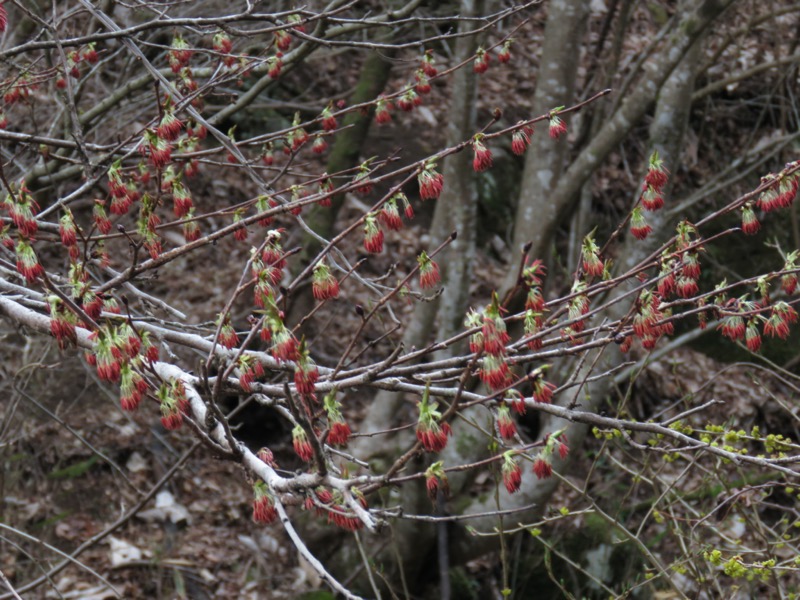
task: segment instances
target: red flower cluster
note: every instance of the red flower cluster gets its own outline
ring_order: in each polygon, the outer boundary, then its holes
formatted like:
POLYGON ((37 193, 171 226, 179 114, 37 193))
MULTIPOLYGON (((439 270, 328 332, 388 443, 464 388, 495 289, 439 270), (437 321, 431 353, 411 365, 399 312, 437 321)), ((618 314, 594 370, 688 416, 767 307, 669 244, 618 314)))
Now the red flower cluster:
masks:
POLYGON ((508 63, 511 59, 510 46, 513 41, 512 39, 507 39, 504 43, 498 52, 498 61, 504 64, 508 63))
POLYGON ((301 341, 299 348, 297 352, 294 376, 294 380, 297 392, 302 395, 312 397, 314 396, 315 386, 319 376, 319 372, 316 364, 310 357, 305 341, 301 341))
POLYGON ((450 494, 450 488, 448 479, 444 469, 442 461, 437 461, 428 468, 425 473, 426 488, 427 494, 432 503, 436 501, 438 491, 441 490, 444 498, 448 498, 450 494))
POLYGON ((258 481, 254 486, 253 514, 253 522, 261 524, 268 524, 273 522, 277 519, 278 513, 275 507, 274 500, 266 484, 262 481, 258 481))
POLYGON ((510 451, 503 454, 503 465, 501 470, 503 482, 508 492, 512 494, 519 490, 521 483, 522 472, 520 467, 516 460, 513 457, 513 453, 510 451))
POLYGON ((249 393, 253 382, 264 375, 263 367, 260 361, 252 355, 248 354, 242 354, 239 358, 238 362, 239 376, 239 382, 244 392, 249 393))
POLYGON ((555 115, 551 115, 549 118, 549 137, 555 140, 567 133, 567 128, 566 124, 559 116, 555 115))
POLYGON ((479 342, 479 350, 484 351, 484 356, 481 360, 479 375, 480 379, 492 389, 499 389, 508 385, 511 376, 506 359, 506 346, 510 340, 505 322, 501 314, 501 308, 497 294, 493 293, 492 301, 483 314, 480 336, 473 341, 479 342))
POLYGON ((486 147, 482 140, 483 138, 482 134, 476 134, 472 142, 474 154, 473 163, 473 168, 475 172, 482 172, 491 167, 493 163, 491 151, 486 147))
MULTIPOLYGON (((348 511, 343 504, 343 499, 334 497, 328 514, 328 521, 333 523, 339 527, 348 531, 356 531, 363 528, 364 524, 360 519, 348 511)), ((356 489, 351 489, 351 493, 363 508, 367 509, 367 503, 362 493, 356 489)), ((338 492, 336 496, 341 496, 338 492)))
POLYGON ((438 285, 440 281, 440 274, 438 264, 427 256, 427 254, 424 250, 417 259, 419 265, 420 279, 420 287, 423 289, 430 289, 438 285))
POLYGON ((510 413, 509 407, 505 403, 498 405, 496 420, 499 433, 503 440, 511 440, 517 435, 517 427, 510 413))
POLYGON ((755 235, 760 229, 760 224, 751 203, 748 203, 742 206, 742 221, 741 230, 747 235, 755 235))
POLYGON ((642 194, 640 199, 641 205, 646 211, 656 211, 662 208, 664 204, 663 195, 663 189, 667 182, 668 178, 668 172, 663 165, 663 161, 659 157, 657 151, 654 151, 650 157, 649 162, 649 167, 642 188, 642 194))
POLYGON ((392 118, 390 112, 394 105, 387 99, 381 96, 380 95, 376 103, 375 114, 375 121, 379 124, 385 124, 391 122, 392 118))
POLYGON ((592 277, 602 277, 604 270, 604 264, 599 255, 599 248, 595 242, 591 234, 584 238, 581 249, 582 255, 582 267, 587 276, 592 277))
POLYGON ((476 52, 476 56, 473 62, 473 68, 474 72, 478 74, 482 74, 486 72, 489 68, 490 56, 483 48, 479 47, 476 52))
POLYGON ((312 278, 312 292, 315 299, 321 301, 329 299, 337 298, 339 294, 339 284, 337 279, 331 272, 327 264, 322 259, 314 268, 312 278))
POLYGON ((420 198, 423 200, 434 199, 438 199, 443 189, 443 176, 435 170, 436 164, 428 161, 418 175, 418 181, 420 192, 420 198))
POLYGON ((762 185, 771 182, 769 186, 760 195, 757 201, 758 208, 766 212, 791 206, 795 199, 798 187, 798 175, 795 173, 790 176, 782 176, 777 177, 771 174, 762 178, 762 185))
POLYGON ((525 153, 530 144, 530 138, 533 134, 533 127, 529 125, 526 125, 521 128, 514 131, 512 135, 511 147, 513 154, 520 156, 525 153))
POLYGON ((384 204, 378 216, 380 222, 390 230, 397 231, 403 228, 403 223, 400 215, 395 197, 392 197, 384 204))
POLYGON ((292 430, 293 447, 297 455, 305 462, 309 462, 313 456, 313 449, 309 441, 305 431, 300 425, 296 425, 292 430))
POLYGON ((182 425, 184 412, 188 411, 189 403, 183 382, 178 379, 170 381, 166 381, 162 383, 156 395, 160 403, 161 415, 161 422, 165 429, 170 431, 178 429, 182 425))
POLYGON ((378 221, 373 213, 369 213, 365 218, 364 227, 364 247, 367 252, 377 254, 383 250, 384 234, 379 225, 378 221))
POLYGON ((447 422, 441 422, 442 415, 437 409, 437 402, 429 402, 429 386, 427 384, 421 400, 418 404, 418 408, 420 413, 418 423, 416 429, 416 437, 426 450, 430 452, 440 452, 446 447, 448 436, 452 434, 451 428, 447 422))
POLYGON ((641 206, 635 206, 631 214, 631 223, 630 227, 631 233, 634 237, 640 240, 644 240, 652 231, 652 227, 647 223, 642 210, 641 206))

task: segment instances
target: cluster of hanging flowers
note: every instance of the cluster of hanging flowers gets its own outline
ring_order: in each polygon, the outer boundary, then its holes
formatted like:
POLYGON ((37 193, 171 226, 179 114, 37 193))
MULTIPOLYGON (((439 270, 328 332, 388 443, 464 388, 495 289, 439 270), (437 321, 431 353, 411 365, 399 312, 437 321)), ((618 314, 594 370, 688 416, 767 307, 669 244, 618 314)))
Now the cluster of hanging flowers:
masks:
POLYGON ((416 431, 416 436, 418 440, 427 451, 432 452, 440 452, 447 446, 448 436, 452 433, 449 423, 442 421, 442 415, 437 409, 438 403, 430 401, 430 383, 428 383, 418 404, 419 416, 416 431))
POLYGON ((564 106, 560 106, 549 113, 548 119, 549 137, 555 141, 567 133, 567 128, 566 124, 558 115, 559 112, 564 109, 564 106))
POLYGON ((432 503, 436 502, 437 496, 440 490, 445 499, 449 497, 450 491, 449 482, 443 466, 443 461, 436 461, 425 471, 425 481, 427 494, 432 503))
POLYGON ((539 334, 544 326, 544 315, 547 310, 542 291, 543 279, 546 269, 541 261, 537 259, 524 267, 522 275, 522 281, 528 291, 526 295, 524 321, 524 333, 528 348, 534 351, 541 349, 543 342, 542 338, 539 334))
POLYGON ((161 415, 161 422, 165 429, 172 431, 177 429, 182 425, 184 415, 189 411, 189 403, 183 381, 179 379, 163 382, 155 394, 160 403, 161 415))
MULTIPOLYGON (((637 300, 636 307, 636 312, 633 317, 632 326, 634 334, 640 341, 644 349, 649 350, 654 348, 659 338, 665 335, 671 335, 674 330, 672 322, 664 320, 670 316, 669 310, 662 307, 661 296, 648 290, 642 290, 637 300)), ((621 350, 627 353, 632 342, 632 338, 628 337, 623 343, 621 350)))
MULTIPOLYGON (((480 320, 481 329, 478 336, 473 335, 471 342, 471 349, 474 345, 474 352, 484 352, 480 362, 479 378, 494 391, 505 387, 510 383, 511 375, 507 362, 506 347, 510 339, 505 322, 502 316, 502 311, 497 293, 493 292, 491 303, 485 309, 480 320)), ((472 327, 472 322, 478 319, 468 317, 467 325, 472 327)))
POLYGON ((420 287, 423 289, 430 289, 436 287, 440 281, 440 271, 437 263, 429 257, 425 251, 422 251, 417 260, 419 266, 420 280, 420 287))
MULTIPOLYGON (((120 403, 123 410, 132 411, 138 407, 150 386, 143 375, 145 364, 158 361, 158 348, 152 342, 148 332, 136 330, 127 321, 117 326, 107 323, 91 333, 89 337, 94 343, 93 349, 85 354, 87 362, 96 368, 98 376, 102 381, 120 384, 120 403)), ((182 411, 188 407, 182 381, 176 380, 169 388, 170 392, 182 399, 180 406, 182 411)), ((64 323, 60 314, 63 308, 55 299, 51 299, 51 317, 58 322, 63 334, 64 323)), ((173 429, 180 425, 181 418, 173 429)))
POLYGON ((253 510, 253 522, 260 524, 269 524, 273 522, 277 519, 278 513, 275 504, 274 498, 265 482, 258 480, 253 487, 254 498, 252 506, 253 510))
POLYGON ((632 211, 630 229, 632 235, 639 240, 644 240, 652 231, 652 227, 646 222, 645 211, 653 212, 661 209, 664 205, 664 188, 668 180, 668 172, 656 150, 650 155, 648 170, 642 186, 642 191, 639 201, 632 211))
POLYGON ((588 286, 585 281, 578 279, 573 284, 570 293, 570 298, 568 306, 567 318, 570 324, 563 328, 561 332, 564 337, 576 342, 580 341, 577 335, 584 331, 586 324, 586 316, 590 310, 590 300, 586 292, 588 286))
POLYGON ((333 274, 323 258, 314 267, 312 277, 312 293, 315 299, 320 301, 337 298, 339 294, 339 282, 333 274))
POLYGON ((346 446, 352 434, 350 427, 344 418, 341 411, 341 405, 336 398, 336 391, 334 388, 330 393, 325 396, 323 403, 326 413, 328 421, 329 433, 327 438, 329 443, 336 446, 346 446))
POLYGON ((539 453, 533 464, 533 471, 539 480, 551 477, 553 472, 552 461, 556 454, 561 460, 565 460, 569 453, 568 441, 566 435, 563 430, 560 430, 548 435, 545 441, 545 445, 539 453))

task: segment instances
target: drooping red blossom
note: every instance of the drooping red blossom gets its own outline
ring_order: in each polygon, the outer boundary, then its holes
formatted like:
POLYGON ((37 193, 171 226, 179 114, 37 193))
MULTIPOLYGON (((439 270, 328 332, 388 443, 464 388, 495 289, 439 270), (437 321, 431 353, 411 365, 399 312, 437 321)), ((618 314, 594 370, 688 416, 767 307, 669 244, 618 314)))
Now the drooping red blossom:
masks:
POLYGON ((177 74, 181 69, 187 65, 193 53, 188 43, 184 40, 180 34, 176 33, 173 39, 168 57, 169 63, 172 71, 177 74))
POLYGON ((285 30, 280 30, 274 31, 274 41, 277 48, 283 52, 287 51, 290 47, 292 42, 292 38, 290 34, 285 30))
POLYGON ((40 263, 36 254, 29 240, 24 238, 20 238, 15 247, 16 261, 16 269, 25 279, 27 283, 31 283, 36 280, 44 274, 44 268, 40 263))
POLYGON ((473 69, 475 73, 479 74, 483 74, 488 70, 490 61, 490 55, 483 48, 479 47, 476 52, 476 56, 473 62, 473 69))
POLYGON ((491 151, 486 147, 482 140, 483 136, 477 133, 472 142, 472 145, 474 153, 473 163, 473 168, 475 172, 482 172, 491 167, 493 163, 491 151))
POLYGON ((751 204, 749 203, 742 207, 742 221, 741 230, 747 235, 755 235, 760 229, 760 224, 751 204))
POLYGON ((522 156, 526 151, 530 144, 530 138, 533 133, 533 126, 527 125, 513 132, 512 136, 511 147, 513 153, 518 156, 522 156))
POLYGON ((506 40, 498 52, 498 59, 500 63, 507 64, 511 59, 510 46, 513 41, 514 40, 510 39, 506 40))
POLYGON ((46 297, 47 306, 50 316, 50 329, 51 335, 56 338, 60 349, 64 349, 68 346, 77 344, 77 340, 75 327, 77 323, 77 319, 75 315, 65 304, 60 297, 54 294, 48 294, 46 297))
POLYGON ((377 254, 383 250, 384 234, 374 214, 370 213, 366 217, 364 225, 364 247, 367 252, 377 254))
POLYGON ((494 390, 500 389, 508 385, 511 377, 505 356, 486 355, 481 360, 479 374, 480 380, 494 390))
POLYGON ((438 264, 427 256, 427 254, 424 250, 417 259, 419 265, 420 281, 420 287, 423 289, 430 289, 436 287, 440 281, 440 274, 438 264))
POLYGON ((631 214, 631 222, 630 229, 631 233, 636 239, 643 240, 652 232, 652 228, 646 221, 642 210, 639 206, 635 206, 631 214))
POLYGON ((508 406, 504 404, 498 405, 496 420, 499 433, 504 440, 511 440, 516 436, 517 432, 516 424, 511 416, 508 406))
POLYGON ((418 181, 421 200, 436 199, 440 197, 443 187, 444 180, 443 175, 437 172, 435 163, 428 161, 418 175, 418 181))
POLYGON ((689 298, 695 295, 699 292, 699 287, 696 280, 687 276, 681 275, 677 281, 676 288, 679 296, 683 298, 689 298))
POLYGON ((661 209, 664 205, 664 201, 662 192, 647 184, 644 184, 641 199, 641 203, 645 210, 653 212, 661 209))
POLYGON ((556 388, 555 384, 545 381, 540 374, 532 383, 533 388, 532 393, 533 400, 538 403, 548 404, 552 402, 553 393, 556 388))
POLYGON ((198 222, 194 220, 194 209, 190 209, 185 218, 182 224, 182 231, 184 238, 187 243, 193 242, 200 238, 201 234, 200 228, 198 222))
POLYGON ((434 67, 435 60, 433 56, 433 50, 429 49, 425 51, 425 52, 421 61, 420 67, 428 77, 432 77, 436 76, 438 72, 435 66, 434 67))
POLYGON ((315 385, 319 377, 319 372, 316 363, 310 358, 308 350, 304 341, 301 341, 297 354, 294 376, 294 380, 297 392, 304 396, 313 396, 315 391, 315 385))
POLYGON ((393 197, 384 204, 378 216, 382 224, 386 226, 389 229, 395 231, 402 229, 403 225, 402 219, 400 215, 395 197, 393 197))
POLYGON ((341 421, 336 421, 330 424, 330 431, 328 437, 328 441, 332 444, 338 446, 346 446, 352 433, 348 424, 343 420, 341 421))
POLYGON ((298 348, 297 341, 293 333, 281 323, 279 327, 272 332, 272 341, 271 354, 276 360, 283 361, 292 361, 297 359, 298 348))
POLYGON ((529 309, 525 311, 524 322, 524 335, 527 340, 526 343, 529 349, 534 351, 539 350, 543 347, 543 338, 539 335, 543 327, 544 320, 540 313, 529 309))
POLYGON ((551 115, 549 118, 549 137, 555 140, 567 133, 567 127, 565 122, 561 118, 556 115, 551 115))
POLYGON ((582 263, 583 269, 587 276, 602 277, 604 270, 604 265, 599 256, 599 248, 590 234, 585 237, 582 244, 582 263))
POLYGON ((227 55, 231 52, 233 45, 232 41, 225 31, 219 31, 214 36, 212 40, 212 46, 213 50, 219 53, 227 55))
MULTIPOLYGON (((781 289, 788 295, 792 295, 797 288, 798 282, 798 274, 795 272, 786 272, 781 277, 781 289)), ((795 250, 788 254, 783 267, 782 271, 792 271, 798 268, 796 262, 799 255, 800 257, 800 251, 795 250)))
POLYGON ((718 327, 722 335, 733 341, 745 338, 746 330, 745 320, 739 315, 730 315, 725 317, 718 327))
POLYGON ((483 314, 481 334, 482 334, 482 348, 485 353, 489 355, 501 355, 505 354, 505 349, 510 340, 506 324, 502 317, 502 310, 500 306, 499 297, 494 293, 490 304, 486 309, 483 314))
POLYGON ((450 494, 450 490, 449 481, 443 466, 443 461, 437 461, 430 466, 425 472, 426 491, 430 500, 435 503, 439 491, 441 491, 443 497, 448 498, 450 494))
POLYGON ((552 465, 550 461, 549 457, 543 457, 540 455, 534 462, 533 467, 533 471, 539 480, 546 479, 552 476, 552 465))
POLYGON ((430 93, 432 89, 431 85, 429 81, 428 77, 422 69, 418 69, 415 74, 415 78, 416 82, 414 89, 418 94, 423 95, 430 93))
POLYGON ((316 154, 323 154, 328 148, 328 144, 325 138, 320 135, 316 135, 314 141, 312 145, 312 152, 316 154))
POLYGON ((429 401, 429 383, 424 390, 422 398, 418 404, 419 414, 419 418, 416 429, 416 437, 426 450, 430 452, 440 452, 446 447, 448 436, 452 434, 450 426, 447 422, 441 422, 442 415, 437 409, 438 403, 429 401))
POLYGON ((161 422, 165 429, 170 431, 178 429, 182 425, 183 419, 183 410, 188 403, 185 397, 185 392, 182 385, 177 385, 176 383, 164 382, 159 388, 156 395, 160 402, 161 415, 161 422))
POLYGON ((239 338, 234 327, 231 324, 229 315, 228 315, 218 317, 222 320, 222 326, 221 326, 218 340, 221 346, 229 349, 238 346, 239 342, 239 338))
POLYGON ((758 325, 755 319, 750 319, 747 324, 745 338, 745 342, 748 350, 754 353, 758 352, 760 350, 762 342, 761 334, 758 328, 758 325))
POLYGON ((314 268, 312 278, 312 292, 315 299, 320 301, 330 299, 337 298, 339 294, 339 284, 337 279, 331 272, 330 268, 322 259, 314 268))
POLYGON ((409 112, 418 106, 422 104, 422 100, 415 90, 415 89, 409 86, 397 101, 397 105, 403 112, 409 112))
POLYGON ((278 517, 278 513, 275 507, 274 500, 268 489, 267 485, 262 481, 257 481, 253 489, 254 493, 253 508, 253 522, 260 524, 269 524, 275 521, 278 517))
POLYGON ((176 140, 184 124, 180 120, 174 113, 170 102, 164 108, 164 112, 156 129, 156 133, 159 138, 170 142, 176 140))
POLYGON ((275 460, 273 452, 267 447, 261 447, 256 454, 257 458, 269 466, 273 468, 277 468, 279 466, 275 460))
POLYGON ((136 410, 148 388, 147 381, 133 367, 129 361, 121 365, 120 376, 120 404, 122 409, 126 411, 132 411, 136 410))
POLYGON ((313 449, 308 439, 306 432, 300 425, 296 425, 293 429, 292 433, 293 443, 293 447, 296 453, 303 461, 308 462, 313 458, 313 449))
POLYGON ((506 452, 503 457, 503 465, 501 470, 503 482, 509 494, 515 493, 519 490, 521 483, 522 471, 520 466, 514 458, 512 452, 506 452))
POLYGON ((267 58, 268 72, 268 76, 272 79, 276 79, 280 76, 282 69, 283 64, 282 61, 282 52, 276 52, 276 54, 267 58))
POLYGON ((329 425, 329 429, 328 442, 334 445, 343 446, 347 444, 352 433, 350 428, 343 416, 341 410, 341 406, 336 399, 336 391, 334 388, 324 399, 323 404, 326 411, 329 425))
POLYGON ((648 186, 652 186, 656 191, 661 191, 667 182, 668 178, 668 172, 663 165, 663 163, 656 150, 651 155, 649 161, 648 171, 645 177, 645 182, 648 186))
POLYGON ((700 277, 701 271, 698 254, 695 252, 685 252, 682 257, 682 261, 681 274, 685 276, 696 280, 700 277))
POLYGON ((247 393, 251 392, 253 382, 264 375, 263 365, 254 356, 247 354, 242 354, 239 358, 237 366, 239 371, 239 382, 244 392, 247 393))
POLYGON ((392 118, 390 112, 394 106, 390 101, 383 97, 379 97, 376 103, 375 114, 375 120, 377 124, 386 124, 392 121, 392 118))

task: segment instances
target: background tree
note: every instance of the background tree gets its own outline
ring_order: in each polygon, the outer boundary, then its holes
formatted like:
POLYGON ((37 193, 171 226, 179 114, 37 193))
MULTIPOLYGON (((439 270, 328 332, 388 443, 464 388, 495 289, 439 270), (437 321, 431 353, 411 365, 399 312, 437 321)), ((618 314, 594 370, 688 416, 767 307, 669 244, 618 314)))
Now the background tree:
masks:
POLYGON ((752 596, 797 593, 796 490, 795 350, 791 339, 796 289, 796 118, 790 106, 797 87, 797 6, 725 0, 650 3, 559 1, 536 3, 314 2, 280 13, 263 3, 98 4, 80 0, 65 3, 7 2, 0 5, 2 241, 0 297, 5 353, 0 456, 4 462, 0 573, 6 597, 46 593, 206 597, 327 588, 346 597, 475 597, 537 594, 727 596, 740 587, 752 596))

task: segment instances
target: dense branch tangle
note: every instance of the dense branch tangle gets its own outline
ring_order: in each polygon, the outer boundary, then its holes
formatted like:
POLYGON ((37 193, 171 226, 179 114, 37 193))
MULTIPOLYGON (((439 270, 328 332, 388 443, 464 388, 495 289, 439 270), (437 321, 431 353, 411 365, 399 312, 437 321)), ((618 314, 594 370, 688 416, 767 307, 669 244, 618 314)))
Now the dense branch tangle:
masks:
MULTIPOLYGON (((383 14, 363 13, 355 2, 332 2, 326 9, 266 14, 249 5, 217 18, 115 7, 109 15, 84 1, 52 20, 13 3, 10 19, 27 19, 41 30, 37 38, 0 51, 9 76, 2 81, 2 183, 4 188, 0 312, 27 330, 53 335, 62 348, 82 347, 101 379, 120 384, 120 403, 125 410, 158 406, 164 427, 172 431, 185 423, 212 454, 243 465, 254 482, 254 520, 266 523, 279 518, 296 547, 334 589, 353 597, 307 549, 285 508, 306 509, 347 530, 375 530, 402 516, 402 507, 369 505, 379 490, 423 480, 433 497, 447 485, 447 474, 495 468, 509 493, 517 492, 525 462, 541 480, 551 476, 554 462, 569 455, 568 439, 561 433, 524 444, 509 410, 533 411, 596 428, 597 436, 621 439, 644 455, 706 455, 797 479, 798 446, 785 440, 769 440, 769 456, 750 456, 720 442, 721 432, 696 432, 679 420, 645 423, 581 411, 578 394, 588 381, 615 376, 607 371, 565 382, 547 382, 548 363, 563 357, 584 357, 619 343, 626 352, 637 338, 647 351, 687 317, 720 320, 723 334, 757 352, 762 332, 785 338, 795 318, 796 253, 786 254, 772 272, 706 290, 698 285, 703 248, 742 232, 735 226, 706 239, 701 227, 742 209, 744 233, 754 233, 754 206, 765 213, 790 206, 797 191, 796 163, 764 179, 761 186, 693 225, 683 221, 674 236, 646 260, 625 273, 610 272, 606 249, 587 236, 570 292, 546 301, 541 291, 546 271, 533 257, 522 256, 515 291, 468 315, 464 333, 417 349, 398 346, 395 335, 403 321, 403 302, 427 302, 438 287, 437 253, 454 238, 417 256, 398 256, 396 264, 374 267, 353 249, 353 239, 363 232, 366 255, 381 254, 387 235, 412 217, 419 199, 436 200, 444 184, 438 164, 459 152, 473 153, 475 172, 492 166, 491 147, 508 144, 516 155, 526 152, 535 125, 556 139, 565 134, 569 116, 611 92, 602 90, 585 101, 505 126, 498 110, 473 137, 420 159, 398 152, 367 159, 357 168, 326 174, 320 160, 350 114, 385 123, 415 109, 432 87, 460 68, 485 73, 491 56, 503 63, 510 57, 511 36, 496 33, 498 23, 510 32, 536 3, 528 3, 483 18, 473 35, 490 33, 493 41, 468 61, 451 65, 433 50, 457 36, 458 17, 434 17, 418 11, 419 1, 383 14), (331 88, 329 98, 293 101, 320 49, 414 49, 415 56, 399 66, 408 73, 407 82, 366 103, 348 106, 345 92, 331 88), (353 434, 341 400, 366 388, 394 390, 419 398, 414 418, 359 437, 359 442, 415 430, 384 470, 370 470, 367 457, 346 449, 353 434), (204 269, 230 272, 214 324, 194 325, 181 311, 144 290, 158 268, 174 274, 201 252, 227 242, 231 261, 204 269), (239 439, 222 407, 225 395, 239 395, 271 407, 292 429, 293 445, 304 466, 300 474, 278 469, 270 449, 250 449, 239 439), (349 301, 359 324, 330 363, 284 314, 309 283, 320 313, 349 301), (494 447, 490 457, 414 470, 411 459, 445 450, 451 426, 461 418, 494 447), (303 211, 324 209, 332 196, 345 193, 368 201, 353 200, 358 212, 332 239, 321 238, 303 222, 303 211), (198 193, 205 172, 207 186, 232 175, 243 180, 234 198, 198 193), (294 260, 300 231, 316 237, 322 248, 306 265, 294 260), (275 127, 253 122, 254 105, 266 98, 275 127), (489 427, 463 416, 471 406, 484 406, 491 417, 489 427), (443 359, 437 352, 461 348, 467 338, 471 349, 443 359), (422 27, 424 38, 407 41, 405 30, 422 27), (517 290, 528 296, 524 311, 513 306, 517 290), (609 308, 625 305, 624 317, 606 319, 609 308), (776 282, 782 285, 782 302, 768 296, 776 282), (121 68, 118 80, 109 75, 112 65, 121 68), (197 371, 189 357, 201 357, 197 371)), ((648 236, 643 210, 656 211, 667 173, 654 156, 641 200, 613 235, 648 236)), ((768 444, 754 433, 738 438, 768 444)))

